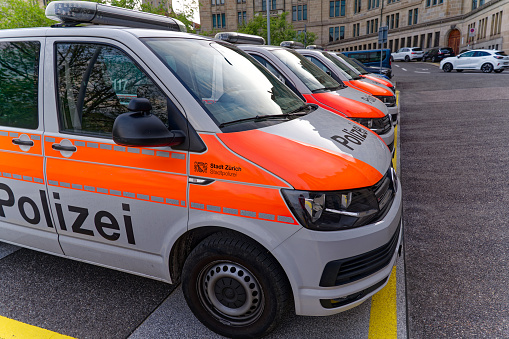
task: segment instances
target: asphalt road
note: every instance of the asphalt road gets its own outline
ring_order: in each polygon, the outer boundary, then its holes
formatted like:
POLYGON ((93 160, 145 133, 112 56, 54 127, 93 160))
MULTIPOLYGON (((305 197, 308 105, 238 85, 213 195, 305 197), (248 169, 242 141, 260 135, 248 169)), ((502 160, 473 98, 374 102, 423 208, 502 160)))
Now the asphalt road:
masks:
POLYGON ((509 75, 507 71, 501 74, 485 74, 478 72, 444 73, 435 66, 417 62, 405 63, 399 62, 392 65, 401 95, 401 167, 404 198, 408 331, 410 338, 509 338, 509 224, 507 219, 509 214, 509 75))

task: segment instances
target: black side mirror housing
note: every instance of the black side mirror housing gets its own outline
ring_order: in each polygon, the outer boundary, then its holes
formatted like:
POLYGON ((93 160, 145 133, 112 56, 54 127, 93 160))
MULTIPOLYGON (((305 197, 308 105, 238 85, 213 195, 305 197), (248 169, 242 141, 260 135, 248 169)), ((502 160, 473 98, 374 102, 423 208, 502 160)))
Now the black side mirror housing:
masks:
POLYGON ((160 119, 149 112, 152 108, 150 102, 144 98, 133 98, 128 106, 128 110, 132 111, 118 116, 115 120, 113 127, 112 134, 114 142, 120 145, 128 146, 143 147, 174 146, 184 143, 186 137, 184 132, 180 130, 169 131, 168 129, 160 119))

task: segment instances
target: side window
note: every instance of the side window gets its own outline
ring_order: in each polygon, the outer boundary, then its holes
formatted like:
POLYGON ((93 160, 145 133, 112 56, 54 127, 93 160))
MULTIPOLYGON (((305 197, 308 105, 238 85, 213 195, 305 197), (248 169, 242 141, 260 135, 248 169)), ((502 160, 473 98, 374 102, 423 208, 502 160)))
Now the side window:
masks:
POLYGON ((110 137, 114 121, 117 116, 128 111, 127 106, 132 98, 146 98, 152 103, 152 113, 158 117, 168 126, 167 98, 143 71, 134 62, 129 56, 116 47, 100 44, 74 43, 57 43, 56 48, 56 56, 60 113, 60 130, 64 132, 86 134, 110 137))
POLYGON ((476 51, 471 51, 469 52, 468 52, 461 54, 461 57, 473 57, 475 52, 476 51))
POLYGON ((38 82, 40 47, 40 42, 28 41, 26 42, 0 42, 0 125, 4 126, 31 129, 37 129, 38 125, 38 82))
POLYGON ((250 55, 254 58, 270 71, 273 74, 282 82, 285 83, 285 77, 274 67, 262 57, 257 55, 250 55))
POLYGON ((312 62, 324 72, 328 74, 331 74, 331 71, 321 62, 317 59, 313 57, 307 56, 305 57, 312 62))

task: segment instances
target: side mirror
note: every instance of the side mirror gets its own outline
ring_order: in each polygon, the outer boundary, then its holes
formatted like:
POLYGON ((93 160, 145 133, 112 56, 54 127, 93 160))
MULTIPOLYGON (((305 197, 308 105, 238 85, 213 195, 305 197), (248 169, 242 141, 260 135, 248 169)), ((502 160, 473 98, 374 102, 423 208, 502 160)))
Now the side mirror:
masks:
POLYGON ((152 108, 148 99, 142 98, 133 98, 129 104, 128 109, 130 112, 119 115, 115 120, 112 133, 114 142, 120 145, 142 147, 171 146, 175 146, 184 142, 186 136, 183 131, 178 130, 170 131, 159 118, 150 113, 152 108))

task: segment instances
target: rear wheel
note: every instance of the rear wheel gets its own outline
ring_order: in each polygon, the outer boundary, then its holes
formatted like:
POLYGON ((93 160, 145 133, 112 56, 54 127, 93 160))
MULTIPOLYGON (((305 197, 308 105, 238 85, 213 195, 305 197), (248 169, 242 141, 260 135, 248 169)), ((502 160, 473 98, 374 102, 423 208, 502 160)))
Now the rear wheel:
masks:
POLYGON ((442 68, 444 72, 451 72, 453 68, 453 67, 451 63, 448 63, 444 64, 442 68))
POLYGON ((210 329, 224 336, 234 338, 260 337, 272 331, 276 326, 290 306, 291 298, 291 292, 285 275, 277 262, 262 246, 243 236, 229 232, 222 232, 213 235, 202 241, 191 253, 186 261, 183 270, 182 289, 188 305, 197 318, 210 329))
POLYGON ((493 71, 496 73, 499 73, 503 72, 504 69, 498 69, 493 71))
POLYGON ((410 60, 410 58, 407 54, 404 59, 406 61, 404 62, 409 62, 410 60))
POLYGON ((493 70, 493 65, 490 63, 486 63, 481 66, 481 71, 485 73, 491 73, 493 70))
POLYGON ((436 62, 439 60, 435 57, 437 56, 433 56, 432 58, 432 62, 436 62))

